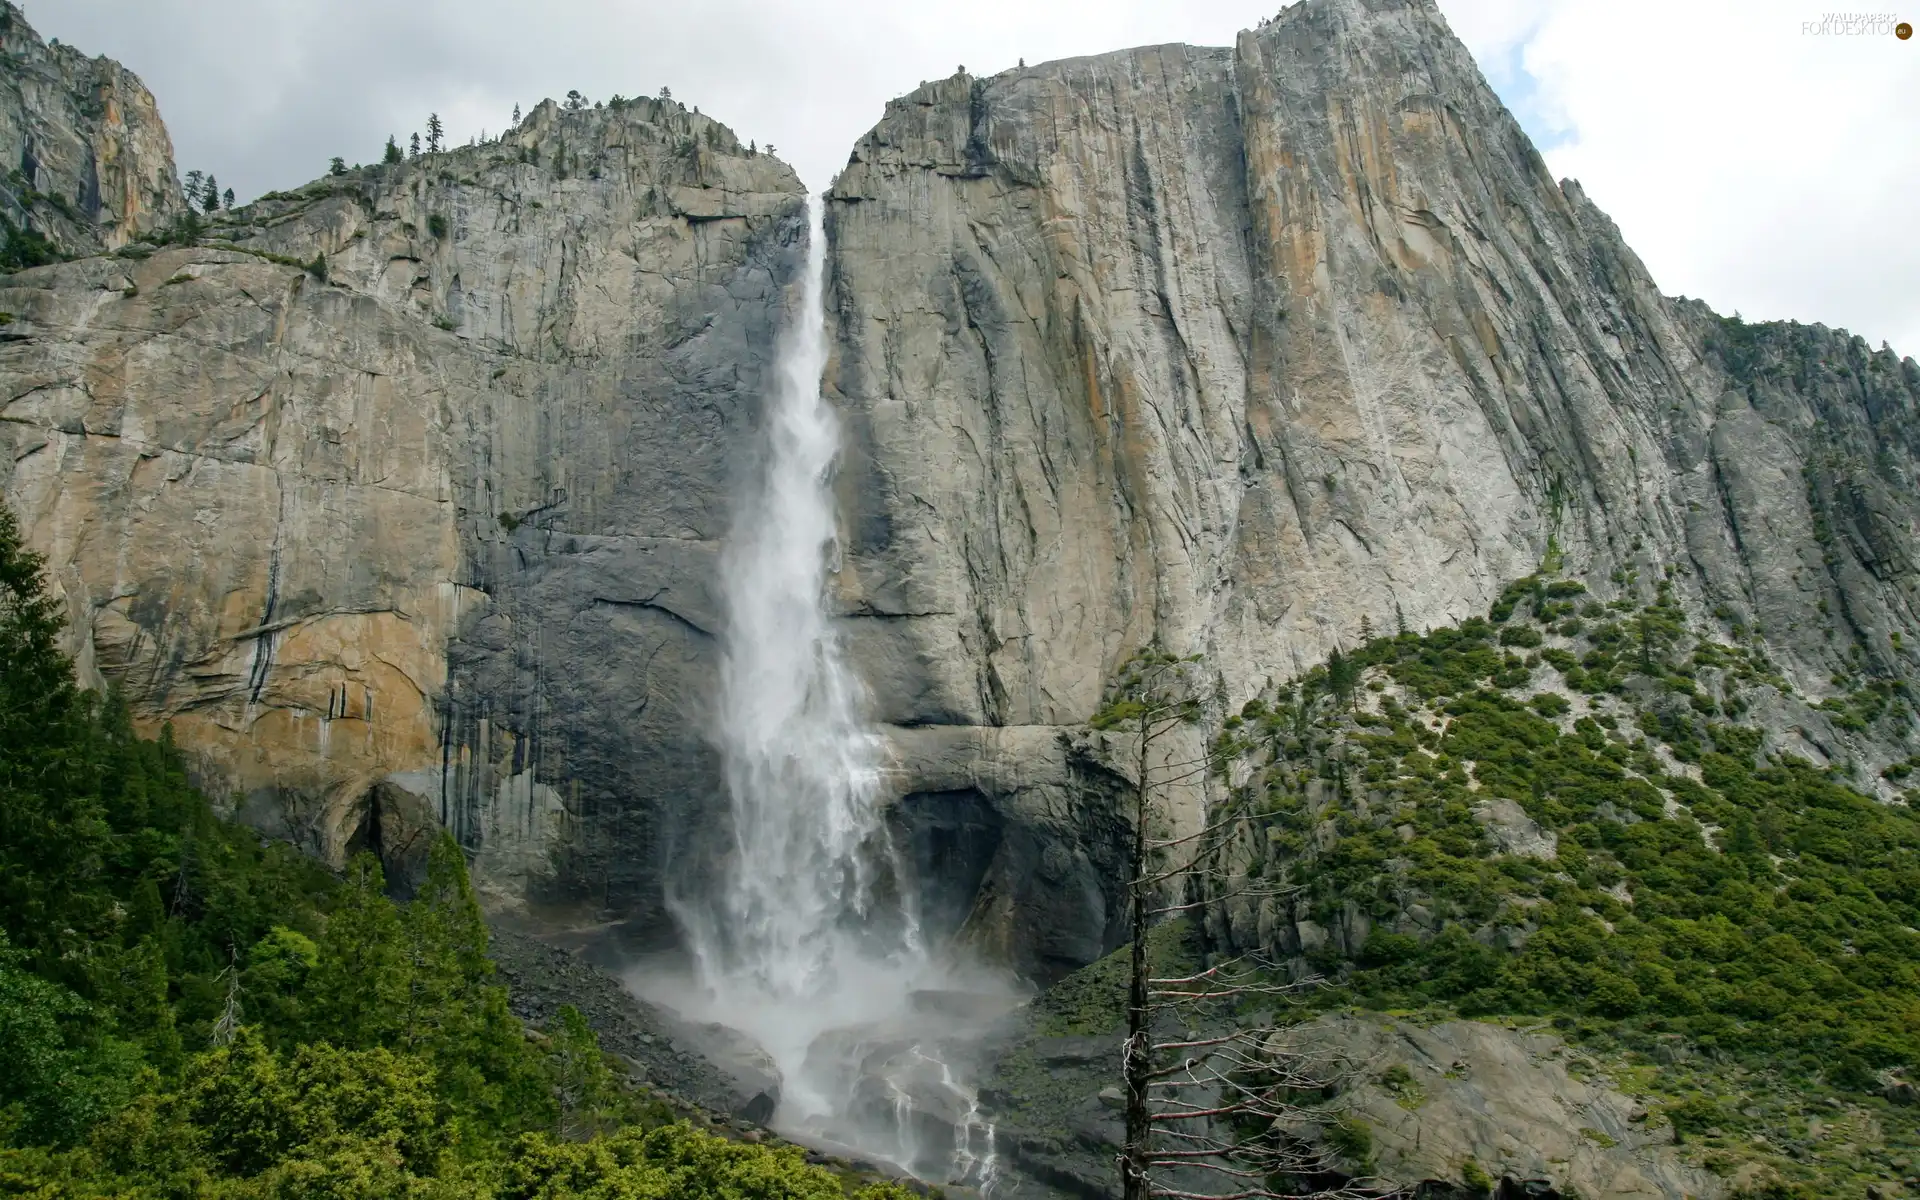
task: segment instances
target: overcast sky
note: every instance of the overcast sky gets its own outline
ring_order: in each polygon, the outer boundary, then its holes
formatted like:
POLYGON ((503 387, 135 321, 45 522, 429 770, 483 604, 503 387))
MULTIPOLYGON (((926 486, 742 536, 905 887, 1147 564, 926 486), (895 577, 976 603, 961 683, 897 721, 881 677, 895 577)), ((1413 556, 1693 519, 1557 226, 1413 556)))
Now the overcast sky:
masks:
MULTIPOLYGON (((793 162, 811 187, 824 187, 889 98, 963 65, 978 75, 1029 62, 1168 41, 1221 45, 1279 7, 1278 0, 983 0, 925 5, 883 0, 128 0, 24 0, 28 18, 43 35, 122 60, 154 90, 173 136, 180 170, 208 169, 242 198, 306 182, 338 154, 353 162, 376 160, 389 132, 405 138, 437 110, 455 141, 504 127, 513 108, 578 88, 590 98, 672 92, 793 162)), ((1823 0, 1442 0, 1442 9, 1559 176, 1579 178, 1644 259, 1664 292, 1700 296, 1725 313, 1826 322, 1920 356, 1920 39, 1810 32, 1823 0)))

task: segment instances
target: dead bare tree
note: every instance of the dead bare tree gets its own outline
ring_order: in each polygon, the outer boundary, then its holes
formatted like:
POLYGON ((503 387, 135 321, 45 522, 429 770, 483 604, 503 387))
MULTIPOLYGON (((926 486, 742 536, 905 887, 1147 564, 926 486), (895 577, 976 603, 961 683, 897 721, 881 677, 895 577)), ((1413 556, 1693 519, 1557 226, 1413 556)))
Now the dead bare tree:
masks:
POLYGON ((1123 666, 1092 727, 1134 736, 1129 894, 1131 949, 1123 1063, 1125 1136, 1118 1160, 1124 1200, 1252 1200, 1269 1197, 1383 1197, 1398 1194, 1385 1180, 1351 1176, 1318 1139, 1300 1134, 1323 1125, 1329 1113, 1318 1103, 1354 1071, 1354 1064, 1294 1036, 1284 1018, 1314 979, 1291 979, 1256 953, 1213 959, 1210 965, 1173 975, 1154 976, 1148 942, 1154 925, 1219 903, 1288 895, 1296 888, 1225 870, 1223 844, 1258 816, 1252 790, 1228 788, 1194 832, 1162 837, 1169 792, 1196 783, 1203 794, 1239 752, 1227 739, 1206 743, 1201 660, 1148 649, 1123 666))
POLYGON ((230 945, 230 964, 216 978, 216 983, 222 978, 227 979, 227 991, 221 1014, 212 1028, 212 1044, 218 1047, 229 1046, 240 1027, 242 1016, 240 974, 237 958, 237 949, 230 945))

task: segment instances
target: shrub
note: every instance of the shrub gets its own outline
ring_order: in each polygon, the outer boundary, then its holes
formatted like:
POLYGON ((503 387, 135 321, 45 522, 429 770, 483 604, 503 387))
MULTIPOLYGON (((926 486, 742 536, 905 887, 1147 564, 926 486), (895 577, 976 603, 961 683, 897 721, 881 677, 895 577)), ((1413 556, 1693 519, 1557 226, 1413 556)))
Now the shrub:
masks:
POLYGON ((1357 1117, 1343 1117, 1332 1124, 1327 1130, 1326 1141, 1340 1156, 1356 1166, 1362 1166, 1370 1162, 1373 1154, 1373 1141, 1370 1127, 1357 1117))
POLYGON ((1545 692, 1534 695, 1529 702, 1531 708, 1545 717, 1557 717, 1570 711, 1571 705, 1566 698, 1556 693, 1545 692))
POLYGON ((0 218, 0 265, 0 272, 12 272, 36 266, 63 261, 65 257, 54 243, 43 234, 30 228, 16 227, 9 219, 0 218))

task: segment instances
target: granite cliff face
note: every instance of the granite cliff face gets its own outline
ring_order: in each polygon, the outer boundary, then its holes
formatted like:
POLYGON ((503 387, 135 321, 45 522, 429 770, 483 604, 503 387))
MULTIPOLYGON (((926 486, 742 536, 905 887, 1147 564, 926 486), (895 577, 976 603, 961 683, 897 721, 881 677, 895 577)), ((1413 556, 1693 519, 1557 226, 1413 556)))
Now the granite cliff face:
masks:
MULTIPOLYGON (((1047 783, 1075 758, 1050 732, 1087 720, 1116 664, 1145 643, 1209 656, 1231 707, 1311 665, 1364 628, 1425 627, 1483 613, 1504 584, 1556 556, 1603 595, 1649 594, 1670 571, 1699 619, 1759 630, 1791 681, 1816 699, 1856 670, 1912 678, 1919 625, 1912 555, 1920 520, 1920 369, 1823 327, 1744 328, 1662 295, 1612 224, 1572 181, 1558 184, 1428 0, 1307 0, 1220 50, 1166 45, 930 84, 891 104, 830 192, 831 312, 838 351, 828 373, 853 435, 842 471, 851 555, 843 583, 859 660, 899 738, 903 792, 932 791, 982 814, 976 825, 1050 829, 1069 875, 1088 878, 1100 807, 1047 783), (950 748, 1019 739, 1032 788, 1004 761, 955 796, 950 748)), ((978 935, 996 942, 994 923, 1093 933, 1118 897, 1088 905, 988 855, 978 935)))
POLYGON ((14 227, 38 231, 70 254, 112 249, 162 225, 186 208, 173 164, 171 143, 152 96, 136 76, 105 56, 90 59, 72 47, 43 43, 13 3, 0 2, 0 169, 0 215, 14 227))
MULTIPOLYGON (((1661 294, 1605 216, 1545 166, 1426 0, 1307 0, 1221 49, 1163 46, 932 83, 890 105, 829 196, 830 393, 844 413, 845 562, 835 599, 894 751, 895 811, 933 923, 1044 979, 1096 958, 1119 939, 1122 821, 1107 797, 1125 778, 1104 740, 1080 732, 1115 664, 1150 641, 1218 664, 1220 699, 1234 705, 1372 628, 1433 625, 1482 611, 1505 583, 1556 555, 1602 595, 1646 591, 1671 571, 1694 617, 1759 631, 1785 674, 1816 700, 1838 675, 1914 676, 1920 368, 1822 327, 1742 326, 1661 294)), ((207 786, 254 821, 333 859, 368 844, 404 877, 432 823, 455 827, 497 901, 662 933, 662 864, 722 806, 704 716, 719 631, 711 582, 804 230, 801 182, 713 121, 670 101, 535 112, 501 141, 325 179, 217 217, 193 246, 136 241, 181 208, 164 131, 145 91, 119 66, 44 45, 7 9, 0 149, 33 166, 4 201, 82 259, 0 278, 0 485, 52 566, 89 682, 118 684, 147 729, 170 720, 207 786)), ((1877 763, 1874 747, 1832 743, 1814 751, 1877 763)))
POLYGON ((714 651, 710 576, 758 409, 759 386, 804 229, 802 186, 785 163, 750 152, 719 124, 670 101, 636 101, 611 110, 540 107, 502 141, 338 176, 219 216, 194 247, 143 247, 14 274, 0 289, 10 321, 0 355, 0 480, 65 596, 83 674, 122 687, 144 728, 170 722, 212 795, 233 798, 243 817, 337 862, 355 844, 378 848, 402 879, 419 865, 423 830, 444 822, 476 853, 476 878, 502 903, 553 903, 667 927, 656 905, 668 831, 698 828, 716 790, 702 709, 714 651))

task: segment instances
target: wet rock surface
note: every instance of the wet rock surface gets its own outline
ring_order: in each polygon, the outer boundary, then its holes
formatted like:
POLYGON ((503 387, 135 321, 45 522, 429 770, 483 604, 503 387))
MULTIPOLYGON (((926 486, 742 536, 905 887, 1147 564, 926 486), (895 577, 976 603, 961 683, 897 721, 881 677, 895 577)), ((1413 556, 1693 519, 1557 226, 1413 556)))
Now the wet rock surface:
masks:
MULTIPOLYGON (((585 957, 523 933, 495 926, 491 932, 491 952, 515 1014, 531 1025, 544 1028, 563 1005, 579 1009, 605 1049, 627 1061, 636 1080, 716 1112, 738 1114, 752 1106, 757 1093, 742 1089, 726 1069, 675 1037, 678 1023, 672 1015, 633 995, 615 976, 591 964, 585 957)), ((764 1123, 767 1117, 755 1115, 754 1123, 764 1123)))

